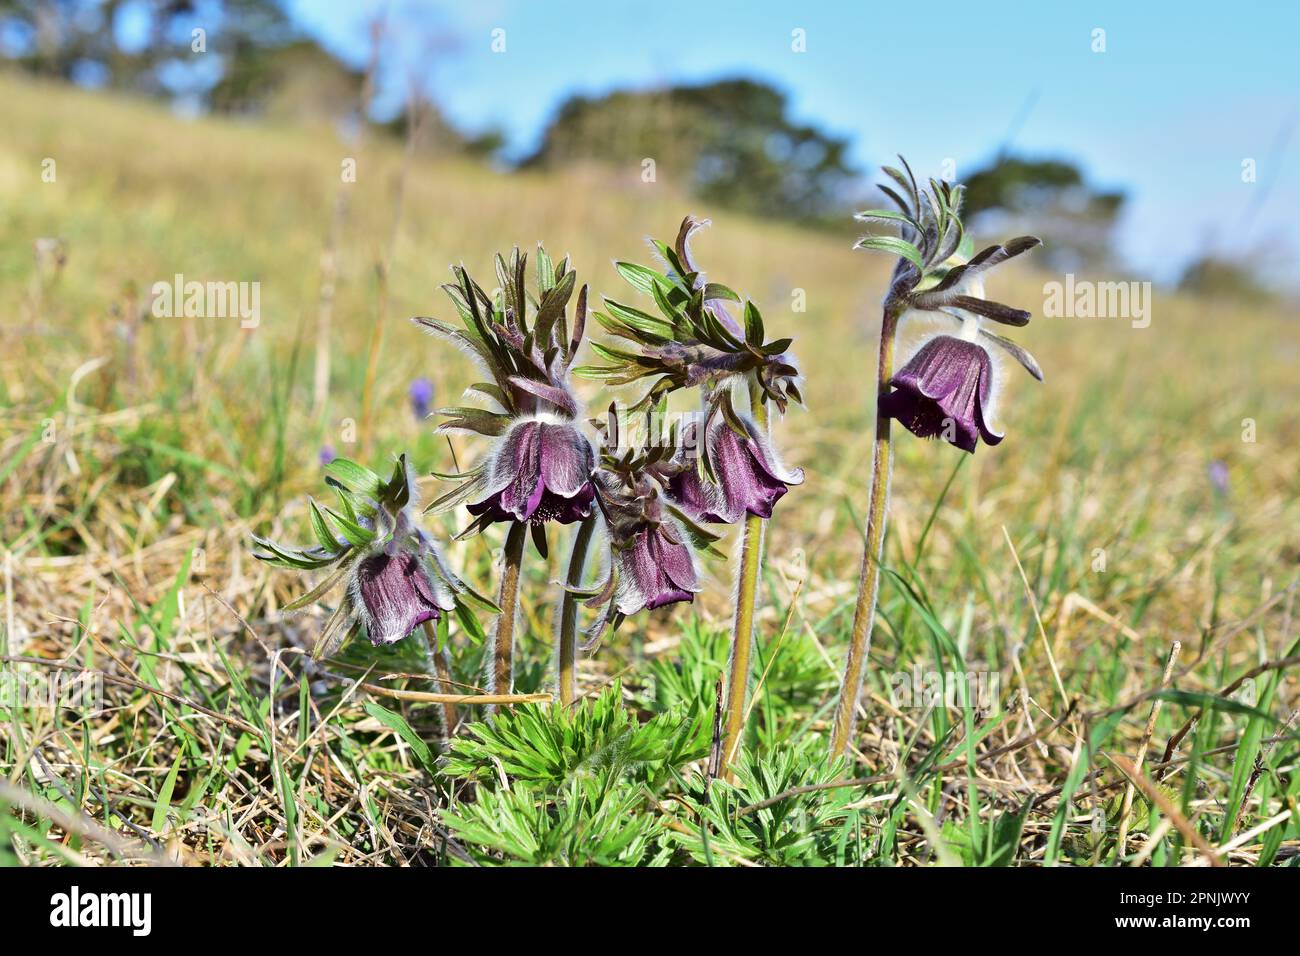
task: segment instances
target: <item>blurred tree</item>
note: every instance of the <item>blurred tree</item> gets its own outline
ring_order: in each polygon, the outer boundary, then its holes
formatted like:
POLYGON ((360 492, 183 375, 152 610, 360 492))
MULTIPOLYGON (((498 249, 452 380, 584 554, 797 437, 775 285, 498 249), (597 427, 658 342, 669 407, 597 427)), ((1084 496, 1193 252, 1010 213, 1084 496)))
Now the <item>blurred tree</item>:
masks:
POLYGON ((298 38, 279 0, 0 0, 0 53, 33 73, 79 83, 158 95, 203 98, 221 78, 241 71, 249 57, 268 49, 282 48, 298 38))
POLYGON ((405 140, 413 120, 415 127, 414 149, 423 154, 438 155, 450 153, 460 153, 484 160, 491 158, 505 146, 504 135, 495 128, 476 135, 466 134, 453 125, 429 96, 419 93, 413 103, 408 102, 407 108, 382 125, 383 129, 397 138, 405 140))
POLYGON ((281 46, 269 47, 251 44, 233 56, 218 82, 211 88, 207 98, 210 108, 216 112, 249 114, 256 113, 303 118, 335 119, 355 112, 364 83, 364 72, 351 69, 310 40, 295 40, 281 46))
POLYGON ((526 167, 553 167, 587 159, 627 166, 639 174, 645 159, 655 160, 656 176, 677 180, 703 198, 751 213, 810 222, 842 217, 855 174, 846 159, 847 141, 789 119, 785 95, 768 85, 743 78, 698 85, 685 85, 647 91, 617 91, 595 98, 576 96, 565 102, 546 131, 539 150, 521 164, 526 167))
POLYGON ((1234 298, 1245 302, 1257 304, 1273 299, 1274 294, 1256 273, 1249 262, 1234 260, 1207 252, 1190 262, 1179 279, 1178 289, 1193 294, 1214 297, 1234 298))
MULTIPOLYGON (((283 0, 0 0, 0 56, 38 75, 86 85, 168 98, 200 111, 358 123, 362 98, 375 108, 375 88, 367 85, 366 69, 354 69, 302 34, 291 21, 283 0)), ((418 148, 424 152, 459 152, 486 159, 502 146, 501 134, 491 131, 471 138, 452 127, 426 92, 417 92, 418 148)), ((381 19, 372 23, 372 69, 381 58, 390 65, 400 61, 400 50, 384 45, 392 39, 381 19)), ((416 58, 422 66, 455 43, 452 39, 434 33, 420 44, 416 58)), ((377 129, 405 138, 410 109, 398 110, 396 120, 373 120, 377 129)))
POLYGON ((1065 269, 1102 266, 1108 261, 1113 231, 1126 197, 1123 192, 1102 190, 1088 184, 1079 168, 1068 161, 1056 159, 1038 160, 1002 155, 985 168, 976 171, 964 180, 967 187, 965 207, 969 227, 977 233, 994 234, 1025 232, 1041 236, 1045 243, 1044 253, 1053 267, 1065 269))

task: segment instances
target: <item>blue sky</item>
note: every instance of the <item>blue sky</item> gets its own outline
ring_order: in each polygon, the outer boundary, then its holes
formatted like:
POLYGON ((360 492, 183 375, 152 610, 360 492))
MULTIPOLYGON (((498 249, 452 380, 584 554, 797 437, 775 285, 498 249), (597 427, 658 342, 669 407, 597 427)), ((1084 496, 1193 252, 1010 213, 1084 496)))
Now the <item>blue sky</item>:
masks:
POLYGON ((1227 253, 1265 249, 1271 271, 1294 284, 1293 264, 1300 258, 1300 223, 1287 219, 1300 209, 1300 61, 1293 46, 1300 31, 1300 2, 1248 0, 1120 3, 1011 0, 1002 3, 802 2, 759 0, 576 0, 550 3, 537 0, 389 0, 385 3, 289 0, 296 19, 335 52, 358 64, 366 58, 368 18, 385 8, 398 33, 405 63, 393 71, 421 77, 451 119, 466 129, 502 128, 516 154, 531 147, 561 101, 573 93, 743 75, 769 80, 788 93, 794 115, 850 138, 856 163, 867 170, 902 151, 917 169, 937 176, 945 158, 955 159, 958 178, 987 160, 1008 137, 1015 152, 1073 158, 1098 184, 1123 188, 1131 195, 1120 233, 1121 249, 1137 275, 1169 280, 1189 257, 1208 248, 1227 253), (506 53, 492 53, 492 30, 505 29, 506 53), (805 30, 806 53, 791 51, 791 31, 805 30), (1242 162, 1255 160, 1256 183, 1242 182, 1242 162), (1093 52, 1093 30, 1105 29, 1105 52, 1093 52))

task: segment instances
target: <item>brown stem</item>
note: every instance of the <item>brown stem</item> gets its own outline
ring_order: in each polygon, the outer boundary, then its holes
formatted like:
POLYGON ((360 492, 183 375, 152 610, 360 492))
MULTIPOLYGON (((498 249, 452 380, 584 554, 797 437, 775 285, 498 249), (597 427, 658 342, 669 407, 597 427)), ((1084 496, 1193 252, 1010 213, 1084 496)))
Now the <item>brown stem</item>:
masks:
POLYGON ((518 597, 522 556, 526 540, 526 522, 512 522, 503 550, 503 569, 497 604, 500 609, 494 641, 494 652, 490 676, 490 687, 494 694, 513 694, 513 666, 514 632, 518 614, 518 597))
MULTIPOLYGON (((758 580, 761 565, 766 522, 756 515, 747 514, 744 521, 734 623, 732 636, 726 717, 726 741, 723 749, 720 769, 725 779, 731 779, 729 766, 740 745, 744 730, 747 694, 752 652, 754 620, 758 580)), ((760 390, 751 381, 751 409, 755 422, 761 431, 767 429, 767 414, 760 390)))
POLYGON ((558 689, 559 701, 564 706, 571 706, 577 700, 577 681, 576 677, 578 596, 570 590, 581 586, 589 549, 597 519, 595 513, 580 523, 575 533, 566 579, 567 586, 558 609, 556 630, 558 689))
POLYGON ((892 450, 890 442, 890 418, 880 413, 881 403, 887 391, 892 374, 895 335, 898 317, 897 310, 887 306, 883 316, 879 350, 876 403, 876 425, 870 500, 866 526, 866 540, 860 569, 858 593, 848 653, 835 715, 830 752, 833 759, 844 754, 854 734, 856 723, 856 713, 870 647, 875 610, 878 598, 880 563, 883 551, 892 465, 892 450))
MULTIPOLYGON (((451 692, 455 684, 448 654, 445 647, 439 647, 438 637, 432 621, 425 621, 424 628, 431 650, 436 675, 444 692, 451 692)), ((442 705, 445 735, 448 739, 453 735, 459 720, 458 710, 455 704, 449 701, 442 705)))

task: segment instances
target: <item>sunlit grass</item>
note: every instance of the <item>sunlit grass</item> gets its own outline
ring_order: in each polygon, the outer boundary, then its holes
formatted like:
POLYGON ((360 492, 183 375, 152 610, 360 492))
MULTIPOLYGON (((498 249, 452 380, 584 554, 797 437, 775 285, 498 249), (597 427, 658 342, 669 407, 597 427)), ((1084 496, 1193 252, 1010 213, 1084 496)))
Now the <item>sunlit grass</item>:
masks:
MULTIPOLYGON (((808 473, 771 522, 755 667, 760 675, 747 742, 757 769, 703 813, 692 810, 697 754, 648 796, 645 862, 975 862, 1114 861, 1114 844, 1092 834, 1124 780, 1106 754, 1135 755, 1171 645, 1182 642, 1173 691, 1213 695, 1256 667, 1297 654, 1292 608, 1300 549, 1300 339, 1293 314, 1158 296, 1149 329, 1118 319, 1036 319, 1020 338, 1047 371, 1044 385, 1010 367, 998 415, 1009 437, 972 458, 904 436, 898 441, 886 577, 852 775, 877 782, 787 798, 791 843, 730 827, 718 807, 744 810, 792 786, 833 781, 809 761, 823 746, 852 609, 870 454, 875 337, 886 266, 835 237, 747 219, 685 199, 661 164, 658 183, 587 169, 564 177, 508 176, 469 164, 414 162, 407 175, 395 241, 401 145, 362 144, 356 184, 340 183, 340 163, 355 153, 330 131, 176 119, 159 108, 0 77, 1 147, 0 539, 6 556, 3 617, 7 653, 105 669, 108 710, 86 720, 27 706, 9 710, 0 747, 1 800, 26 812, 0 816, 0 861, 162 858, 260 864, 497 859, 499 844, 460 845, 443 813, 453 793, 473 795, 433 765, 441 738, 436 709, 347 686, 356 676, 425 671, 420 635, 382 656, 358 647, 304 679, 304 656, 323 618, 277 614, 299 583, 250 559, 250 532, 305 539, 304 493, 318 486, 320 446, 376 462, 404 448, 422 472, 451 465, 449 447, 413 418, 405 396, 411 378, 426 375, 449 404, 475 379, 467 362, 421 337, 406 318, 447 312, 439 289, 453 260, 487 273, 492 253, 516 243, 568 254, 592 289, 628 299, 611 261, 645 258, 643 236, 669 234, 687 210, 714 218, 696 249, 709 274, 758 300, 770 328, 795 336, 809 400, 778 428, 784 455, 808 473), (150 285, 180 272, 190 279, 261 282, 262 324, 251 332, 231 318, 161 319, 146 315, 150 285), (919 670, 996 673, 1001 691, 995 711, 902 709, 890 701, 891 675, 919 670), (340 188, 351 190, 338 244, 326 404, 313 408, 322 264, 340 188), (370 435, 359 432, 367 350, 377 316, 386 315, 370 435), (32 254, 38 237, 64 240, 65 265, 32 254), (1218 492, 1207 471, 1214 460, 1227 464, 1228 490, 1218 492), (375 267, 391 255, 386 313, 375 267), (56 161, 56 181, 41 181, 43 159, 56 161)), ((1175 693, 1161 703, 1147 769, 1199 705, 1213 704, 1182 743, 1164 784, 1193 828, 1237 863, 1292 861, 1300 832, 1294 739, 1271 742, 1297 706, 1294 668, 1261 671, 1236 706, 1175 693)), ((615 678, 638 717, 671 712, 708 725, 724 657, 732 567, 716 563, 697 607, 630 622, 579 668, 583 691, 595 695, 615 678)), ((551 635, 544 585, 562 574, 560 547, 530 567, 518 684, 524 692, 547 686, 551 635)), ((1128 857, 1183 863, 1200 855, 1160 812, 1132 824, 1128 857)), ((1024 268, 995 276, 993 297, 1037 309, 1045 277, 1024 268)), ((451 561, 490 592, 494 536, 451 546, 451 561)), ((483 650, 452 631, 457 678, 479 684, 483 650)), ((558 818, 534 853, 579 862, 558 818)), ((409 678, 380 685, 417 691, 427 685, 409 678)), ((457 441, 462 464, 477 449, 457 441)))

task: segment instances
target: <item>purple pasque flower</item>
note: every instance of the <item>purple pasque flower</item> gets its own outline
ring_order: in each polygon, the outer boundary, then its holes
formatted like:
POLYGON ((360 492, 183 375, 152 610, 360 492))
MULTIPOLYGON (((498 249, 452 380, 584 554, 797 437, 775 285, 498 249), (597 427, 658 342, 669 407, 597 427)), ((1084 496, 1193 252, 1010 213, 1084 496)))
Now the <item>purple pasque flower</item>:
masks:
POLYGON ((989 352, 978 342, 949 335, 937 335, 927 341, 890 381, 893 390, 881 400, 879 413, 896 420, 914 434, 923 438, 941 437, 966 452, 973 453, 980 439, 990 446, 1000 443, 1005 434, 992 429, 988 420, 995 395, 993 363, 989 352))
POLYGON ((333 446, 329 444, 325 444, 319 449, 318 460, 322 466, 328 465, 336 459, 337 455, 333 446))
MULTIPOLYGON (((358 516, 358 524, 374 530, 376 536, 369 552, 356 560, 349 577, 348 592, 353 611, 375 646, 389 645, 405 638, 424 622, 441 619, 442 613, 456 607, 452 590, 463 590, 464 585, 448 568, 436 543, 420 526, 414 516, 417 507, 413 477, 403 456, 387 489, 405 501, 400 507, 392 500, 379 500, 373 519, 358 516)), ((381 499, 390 496, 381 490, 381 499)))
POLYGON ((382 549, 360 560, 354 572, 351 585, 352 601, 372 643, 376 646, 390 645, 405 638, 424 622, 438 620, 444 612, 454 607, 450 594, 429 575, 418 553, 400 548, 391 553, 386 549, 382 549))
POLYGON ((516 420, 500 438, 484 472, 486 495, 467 507, 471 514, 492 521, 515 521, 571 523, 590 516, 595 495, 592 478, 596 463, 592 444, 573 422, 556 416, 542 414, 516 420))
POLYGON ((672 603, 693 601, 694 595, 701 589, 693 551, 676 522, 664 521, 658 523, 647 523, 632 533, 625 543, 615 551, 621 572, 616 608, 619 613, 629 616, 643 609, 652 610, 672 603))
POLYGON ((614 560, 618 570, 618 581, 613 604, 618 613, 625 616, 679 602, 690 602, 701 588, 694 547, 682 523, 667 508, 648 482, 636 481, 634 492, 610 492, 608 481, 603 499, 610 532, 610 543, 614 560))
MULTIPOLYGON (((717 482, 707 480, 694 459, 687 457, 677 463, 683 467, 667 481, 667 493, 691 518, 712 523, 734 523, 747 513, 766 519, 771 517, 775 503, 784 496, 789 486, 803 483, 803 470, 787 468, 779 461, 769 440, 748 417, 738 417, 745 434, 741 435, 720 415, 716 415, 707 427, 709 463, 717 482)), ((690 448, 694 436, 693 432, 686 436, 690 448)), ((687 432, 699 427, 692 423, 687 432)))
POLYGON ((376 646, 392 644, 407 637, 415 628, 453 609, 462 594, 483 604, 483 599, 450 569, 435 539, 418 524, 418 487, 405 454, 396 461, 388 480, 352 460, 336 459, 326 467, 327 480, 339 497, 338 509, 308 501, 315 544, 307 547, 290 546, 254 536, 255 558, 297 571, 330 570, 318 584, 282 608, 286 611, 297 610, 321 600, 341 585, 345 594, 332 611, 311 654, 315 660, 332 655, 360 624, 376 646))
POLYGON ((464 502, 475 519, 465 533, 478 533, 494 521, 531 522, 540 551, 545 547, 540 525, 545 522, 573 523, 591 515, 596 493, 590 481, 596 466, 594 447, 578 426, 583 406, 569 384, 570 367, 583 340, 587 316, 587 286, 579 287, 567 258, 556 264, 539 246, 536 292, 527 290, 526 256, 516 247, 508 258, 498 255, 496 265, 502 286, 490 296, 461 266, 454 269, 458 282, 444 286, 465 328, 424 316, 414 320, 440 339, 452 343, 472 358, 487 378, 466 390, 489 407, 461 406, 437 411, 448 418, 438 426, 440 432, 469 432, 493 439, 492 449, 482 462, 461 475, 460 485, 434 502, 430 509, 443 512, 464 502))
POLYGON ((409 388, 409 396, 413 414, 417 421, 421 421, 429 416, 434 394, 434 385, 428 378, 421 377, 413 380, 409 388))
POLYGON ((994 346, 1015 359, 1039 382, 1044 376, 1035 358, 1017 343, 984 327, 986 321, 1021 328, 1031 320, 1031 312, 985 298, 984 279, 990 270, 1041 245, 1038 237, 1020 236, 985 248, 967 260, 961 251, 966 233, 959 217, 966 188, 932 180, 929 193, 922 192, 910 167, 902 160, 905 173, 890 166, 883 169, 894 183, 881 189, 899 208, 899 212, 872 209, 857 216, 861 221, 899 227, 899 236, 870 235, 859 240, 857 247, 890 252, 906 251, 897 261, 885 301, 886 327, 892 331, 895 321, 907 323, 919 318, 960 323, 960 333, 931 337, 890 383, 895 390, 880 399, 879 413, 897 419, 919 437, 940 437, 972 454, 981 438, 992 446, 1004 437, 989 425, 989 408, 997 392, 990 349, 994 346))

